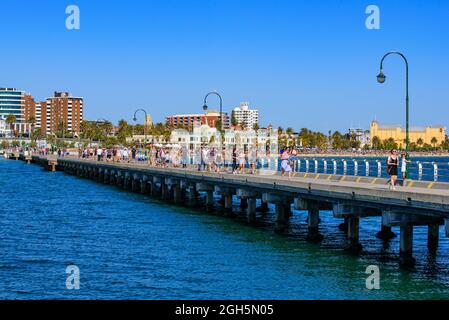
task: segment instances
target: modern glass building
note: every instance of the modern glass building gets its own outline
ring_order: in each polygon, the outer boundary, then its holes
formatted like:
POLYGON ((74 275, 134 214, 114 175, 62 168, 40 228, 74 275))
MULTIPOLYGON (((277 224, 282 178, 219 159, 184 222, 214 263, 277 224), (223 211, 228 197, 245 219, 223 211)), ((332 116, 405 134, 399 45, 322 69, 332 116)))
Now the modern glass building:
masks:
POLYGON ((24 100, 25 92, 18 90, 14 88, 0 88, 0 118, 6 119, 7 116, 12 114, 16 116, 16 121, 21 123, 22 119, 22 112, 24 104, 24 100))

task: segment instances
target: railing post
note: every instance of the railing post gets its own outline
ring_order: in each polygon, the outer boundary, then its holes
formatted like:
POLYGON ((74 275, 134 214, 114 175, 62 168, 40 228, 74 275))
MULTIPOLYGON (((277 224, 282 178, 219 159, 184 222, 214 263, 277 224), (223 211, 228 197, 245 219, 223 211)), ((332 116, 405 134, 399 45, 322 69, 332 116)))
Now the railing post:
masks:
POLYGON ((299 159, 296 160, 297 164, 297 172, 301 172, 301 160, 299 159))
POLYGON ((423 165, 422 163, 418 161, 418 180, 422 180, 423 176, 423 165))
POLYGON ((366 176, 369 177, 370 171, 370 165, 368 160, 365 160, 365 166, 366 176))
POLYGON ((314 171, 316 175, 318 172, 318 160, 315 159, 314 162, 314 171))
POLYGON ((347 173, 347 161, 345 160, 343 160, 343 175, 346 175, 347 173))
POLYGON ((354 175, 357 176, 358 176, 358 161, 356 160, 354 160, 354 175))
POLYGON ((305 160, 306 166, 305 172, 308 173, 309 171, 310 163, 308 159, 305 160))
POLYGON ((382 175, 382 165, 380 160, 377 160, 377 176, 380 178, 382 175))
POLYGON ((322 159, 324 160, 323 161, 324 171, 323 170, 324 174, 327 174, 327 163, 328 165, 327 160, 322 159))
POLYGON ((337 173, 337 161, 336 160, 332 160, 333 162, 333 174, 336 175, 337 173))
POLYGON ((434 172, 434 180, 435 182, 438 181, 438 164, 434 162, 431 164, 433 164, 434 172))

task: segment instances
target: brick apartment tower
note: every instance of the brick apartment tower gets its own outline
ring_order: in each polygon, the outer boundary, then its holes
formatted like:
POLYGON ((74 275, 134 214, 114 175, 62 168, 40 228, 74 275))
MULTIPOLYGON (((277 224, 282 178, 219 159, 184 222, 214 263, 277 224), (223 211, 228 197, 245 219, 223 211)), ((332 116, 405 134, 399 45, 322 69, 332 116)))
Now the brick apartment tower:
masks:
POLYGON ((81 123, 83 119, 83 98, 71 96, 68 92, 55 92, 53 97, 46 98, 45 111, 45 116, 44 113, 44 109, 42 103, 40 109, 42 122, 41 126, 42 130, 46 134, 53 134, 59 131, 62 125, 66 128, 67 131, 79 135, 81 123), (43 121, 45 118, 45 127, 43 121))

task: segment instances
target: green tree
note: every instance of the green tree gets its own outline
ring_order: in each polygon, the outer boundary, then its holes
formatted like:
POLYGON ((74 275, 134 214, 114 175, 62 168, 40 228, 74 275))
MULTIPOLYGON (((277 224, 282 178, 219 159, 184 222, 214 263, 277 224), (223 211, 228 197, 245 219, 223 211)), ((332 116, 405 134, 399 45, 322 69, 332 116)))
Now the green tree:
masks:
POLYGON ((15 136, 15 131, 13 125, 16 121, 17 120, 15 115, 11 114, 9 114, 6 118, 5 122, 9 125, 10 130, 12 131, 14 136, 15 136))
POLYGON ((422 147, 424 143, 423 139, 421 138, 419 138, 416 143, 420 149, 421 147, 422 149, 422 147))
POLYGON ((382 150, 383 148, 382 142, 380 138, 378 136, 374 136, 371 141, 373 149, 378 150, 382 150))
POLYGON ((234 127, 239 125, 239 124, 235 115, 235 111, 232 111, 231 116, 231 125, 234 126, 234 127))
POLYGON ((438 141, 436 137, 432 137, 431 141, 431 145, 432 144, 434 149, 436 149, 436 144, 437 146, 438 141))

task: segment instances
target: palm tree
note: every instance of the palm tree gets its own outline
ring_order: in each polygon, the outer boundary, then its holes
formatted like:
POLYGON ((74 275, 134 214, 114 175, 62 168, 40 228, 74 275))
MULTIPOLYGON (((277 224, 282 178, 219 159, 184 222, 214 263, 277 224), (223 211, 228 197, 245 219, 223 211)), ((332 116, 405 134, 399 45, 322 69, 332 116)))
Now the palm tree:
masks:
POLYGON ((284 131, 285 130, 281 127, 278 127, 278 134, 279 136, 283 135, 284 131))
POLYGON ((10 128, 13 133, 13 135, 15 135, 15 131, 13 127, 13 125, 16 121, 17 119, 15 115, 11 114, 9 114, 6 118, 6 120, 5 120, 7 124, 8 124, 10 128))
POLYGON ((438 142, 437 138, 436 137, 432 137, 431 142, 434 148, 435 149, 436 149, 436 145, 438 142))
POLYGON ((421 148, 424 143, 423 139, 421 138, 419 138, 416 143, 417 143, 417 145, 421 148))

